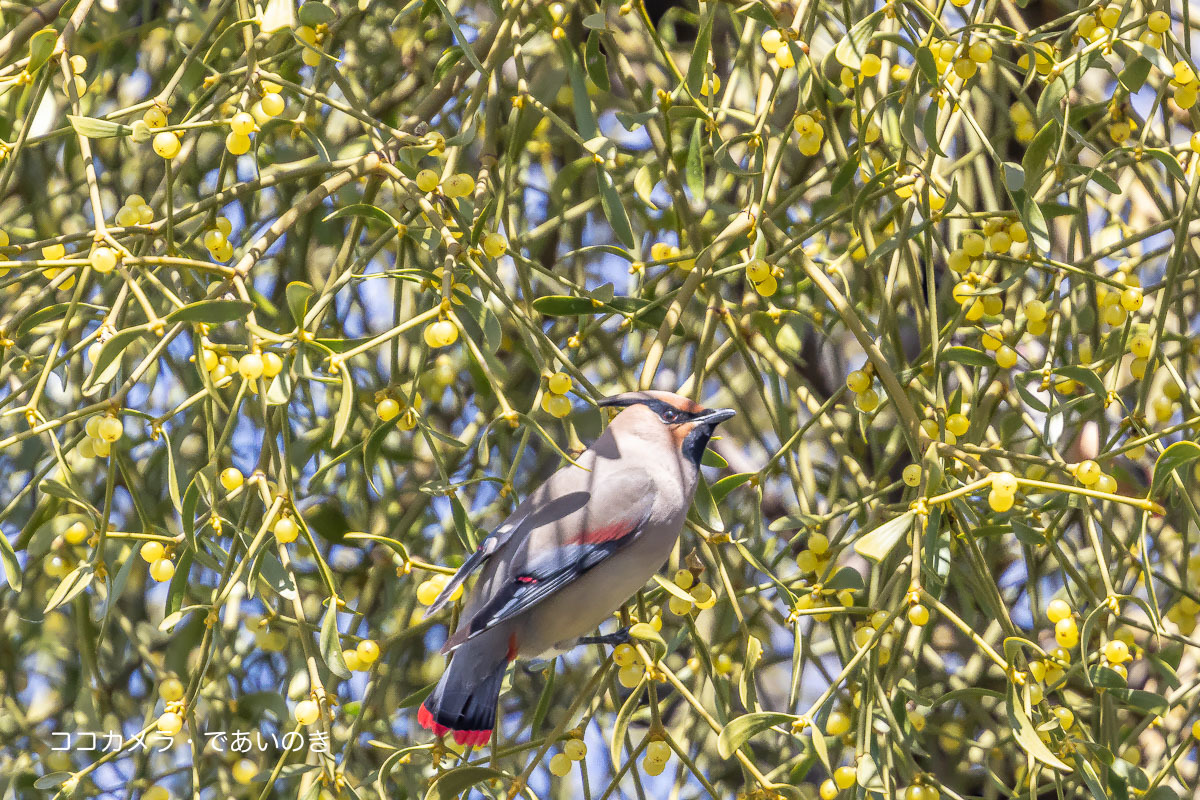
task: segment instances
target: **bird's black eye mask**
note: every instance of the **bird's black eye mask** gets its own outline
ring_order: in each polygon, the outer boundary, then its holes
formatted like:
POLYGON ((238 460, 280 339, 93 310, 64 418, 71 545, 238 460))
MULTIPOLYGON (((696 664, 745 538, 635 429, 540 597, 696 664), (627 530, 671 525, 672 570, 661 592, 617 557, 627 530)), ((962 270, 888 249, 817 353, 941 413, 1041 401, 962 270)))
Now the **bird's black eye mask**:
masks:
POLYGON ((599 401, 598 406, 619 407, 626 407, 639 404, 647 406, 666 423, 674 425, 689 422, 702 415, 700 414, 683 411, 661 400, 653 398, 616 398, 599 401))

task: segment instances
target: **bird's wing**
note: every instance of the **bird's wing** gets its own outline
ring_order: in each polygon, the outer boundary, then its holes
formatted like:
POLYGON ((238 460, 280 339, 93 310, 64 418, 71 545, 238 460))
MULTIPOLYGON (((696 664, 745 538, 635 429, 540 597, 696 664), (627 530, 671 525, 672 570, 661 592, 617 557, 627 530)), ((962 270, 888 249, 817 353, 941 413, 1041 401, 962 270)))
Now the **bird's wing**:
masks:
POLYGON ((606 560, 632 542, 645 527, 655 506, 654 482, 642 469, 625 466, 619 472, 598 477, 588 474, 581 480, 573 476, 571 481, 548 486, 555 500, 536 506, 515 530, 495 573, 495 581, 446 644, 445 652, 539 603, 606 560), (586 503, 578 505, 577 494, 586 497, 586 503))
POLYGON ((480 542, 424 614, 426 618, 441 609, 461 584, 482 567, 494 553, 509 541, 527 535, 533 528, 558 522, 576 513, 589 503, 591 495, 585 482, 591 473, 574 466, 567 466, 557 472, 537 491, 522 501, 509 517, 480 542))

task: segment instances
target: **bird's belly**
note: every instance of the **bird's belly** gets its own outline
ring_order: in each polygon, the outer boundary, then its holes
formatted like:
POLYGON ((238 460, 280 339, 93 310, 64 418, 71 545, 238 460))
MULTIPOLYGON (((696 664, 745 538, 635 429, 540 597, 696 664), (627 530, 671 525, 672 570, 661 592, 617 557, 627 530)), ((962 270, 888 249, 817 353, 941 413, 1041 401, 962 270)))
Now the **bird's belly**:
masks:
POLYGON ((678 536, 677 528, 674 533, 659 531, 647 531, 632 544, 533 609, 521 638, 519 653, 522 658, 532 658, 569 649, 578 637, 593 633, 626 600, 645 585, 658 568, 665 562, 678 536))

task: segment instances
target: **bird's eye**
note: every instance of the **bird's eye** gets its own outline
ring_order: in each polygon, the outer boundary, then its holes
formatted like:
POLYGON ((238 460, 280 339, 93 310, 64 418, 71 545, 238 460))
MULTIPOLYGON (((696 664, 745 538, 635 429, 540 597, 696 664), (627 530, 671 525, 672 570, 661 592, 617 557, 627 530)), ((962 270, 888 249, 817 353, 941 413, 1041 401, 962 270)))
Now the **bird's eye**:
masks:
POLYGON ((661 416, 664 422, 672 423, 679 419, 679 413, 673 409, 666 409, 662 411, 661 416))

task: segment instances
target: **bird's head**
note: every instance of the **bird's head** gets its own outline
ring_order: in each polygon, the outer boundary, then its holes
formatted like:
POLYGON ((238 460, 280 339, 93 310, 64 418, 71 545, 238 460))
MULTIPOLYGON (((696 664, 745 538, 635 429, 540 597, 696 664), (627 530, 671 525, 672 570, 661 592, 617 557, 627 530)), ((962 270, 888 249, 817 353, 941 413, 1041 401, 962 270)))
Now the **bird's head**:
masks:
POLYGON ((688 398, 670 392, 651 390, 624 393, 599 400, 598 405, 602 407, 615 407, 627 409, 614 420, 613 427, 627 427, 646 434, 664 432, 679 454, 697 468, 717 425, 737 414, 733 409, 706 409, 688 398))

